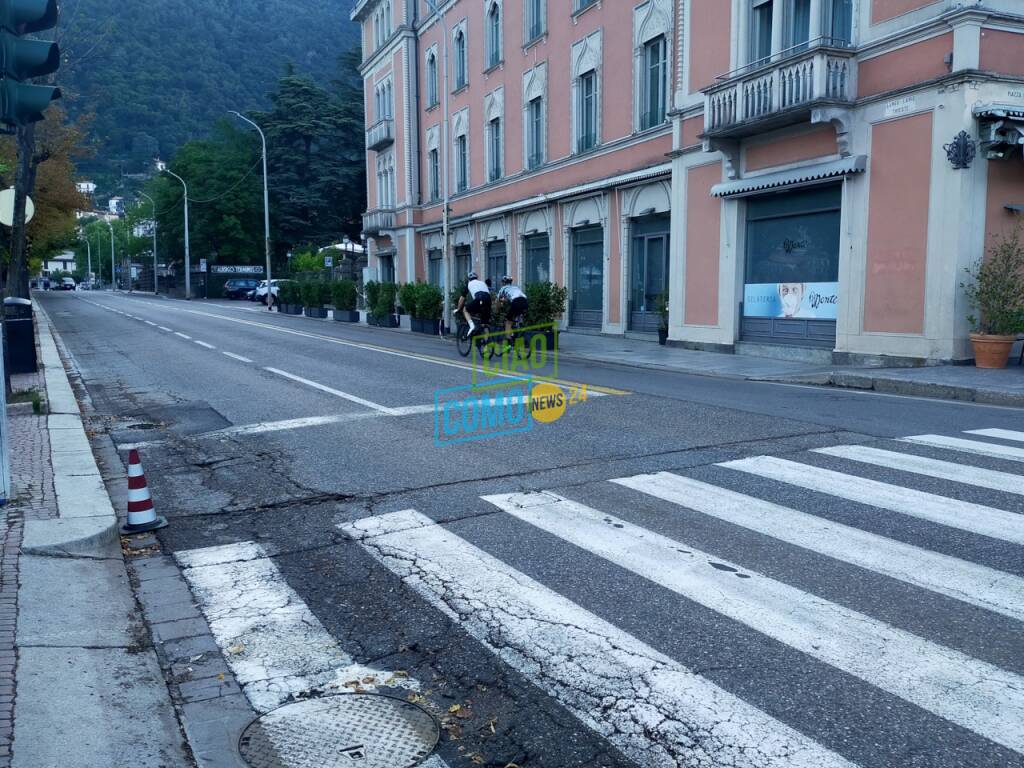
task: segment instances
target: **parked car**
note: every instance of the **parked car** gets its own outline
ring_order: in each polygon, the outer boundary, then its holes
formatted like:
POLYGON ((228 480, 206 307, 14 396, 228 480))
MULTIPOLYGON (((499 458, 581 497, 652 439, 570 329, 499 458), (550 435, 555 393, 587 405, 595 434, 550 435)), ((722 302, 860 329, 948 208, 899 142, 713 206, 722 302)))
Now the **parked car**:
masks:
MULTIPOLYGON (((267 304, 267 290, 266 281, 261 281, 256 290, 255 300, 256 300, 263 304, 267 304)), ((280 285, 286 283, 294 282, 290 280, 275 280, 271 280, 272 286, 271 288, 274 299, 276 300, 279 294, 280 285)))
POLYGON ((76 288, 76 284, 73 278, 69 277, 63 277, 59 286, 59 290, 67 290, 74 291, 76 288))
POLYGON ((225 282, 222 293, 223 297, 229 299, 238 299, 245 298, 249 292, 256 288, 259 281, 251 278, 232 278, 225 282))

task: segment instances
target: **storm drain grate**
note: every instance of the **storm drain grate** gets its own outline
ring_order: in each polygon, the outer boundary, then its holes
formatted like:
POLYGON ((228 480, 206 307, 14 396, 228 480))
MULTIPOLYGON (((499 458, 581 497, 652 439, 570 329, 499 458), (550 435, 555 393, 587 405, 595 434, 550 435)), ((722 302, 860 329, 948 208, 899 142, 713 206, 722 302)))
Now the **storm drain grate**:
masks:
POLYGON ((239 746, 242 757, 254 768, 413 768, 432 752, 439 738, 438 726, 432 717, 420 707, 400 699, 378 694, 347 694, 314 699, 285 705, 266 714, 252 722, 241 735, 239 746))

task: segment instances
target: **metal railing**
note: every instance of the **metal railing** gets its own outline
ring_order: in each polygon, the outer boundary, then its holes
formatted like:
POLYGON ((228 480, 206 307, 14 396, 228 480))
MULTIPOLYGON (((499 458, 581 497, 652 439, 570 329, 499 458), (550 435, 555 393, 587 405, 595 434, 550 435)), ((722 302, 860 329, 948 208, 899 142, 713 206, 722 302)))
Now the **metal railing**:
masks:
POLYGON ((393 209, 377 209, 363 213, 363 232, 368 235, 374 235, 385 230, 389 230, 394 228, 395 214, 393 209))
POLYGON ((366 130, 366 146, 367 150, 374 151, 381 149, 392 144, 394 140, 393 119, 390 117, 386 117, 377 121, 366 130))

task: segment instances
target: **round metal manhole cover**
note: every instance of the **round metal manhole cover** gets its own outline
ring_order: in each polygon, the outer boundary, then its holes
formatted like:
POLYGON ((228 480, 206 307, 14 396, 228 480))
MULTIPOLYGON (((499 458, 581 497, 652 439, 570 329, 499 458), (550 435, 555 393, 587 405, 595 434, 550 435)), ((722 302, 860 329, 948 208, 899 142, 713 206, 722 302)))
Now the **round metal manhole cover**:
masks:
POLYGON ((242 756, 252 768, 410 768, 422 762, 433 750, 439 740, 439 729, 434 719, 419 706, 397 698, 378 694, 347 694, 313 699, 285 705, 253 721, 242 734, 238 745, 242 756))

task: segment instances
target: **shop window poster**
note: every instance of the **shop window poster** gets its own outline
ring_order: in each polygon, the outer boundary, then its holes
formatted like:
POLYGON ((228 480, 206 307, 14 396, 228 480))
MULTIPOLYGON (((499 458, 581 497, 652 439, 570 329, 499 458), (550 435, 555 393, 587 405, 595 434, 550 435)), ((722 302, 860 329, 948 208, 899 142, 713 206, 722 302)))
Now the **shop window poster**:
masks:
POLYGON ((755 317, 837 320, 838 283, 802 283, 788 282, 778 283, 746 284, 744 288, 744 316, 755 317))

